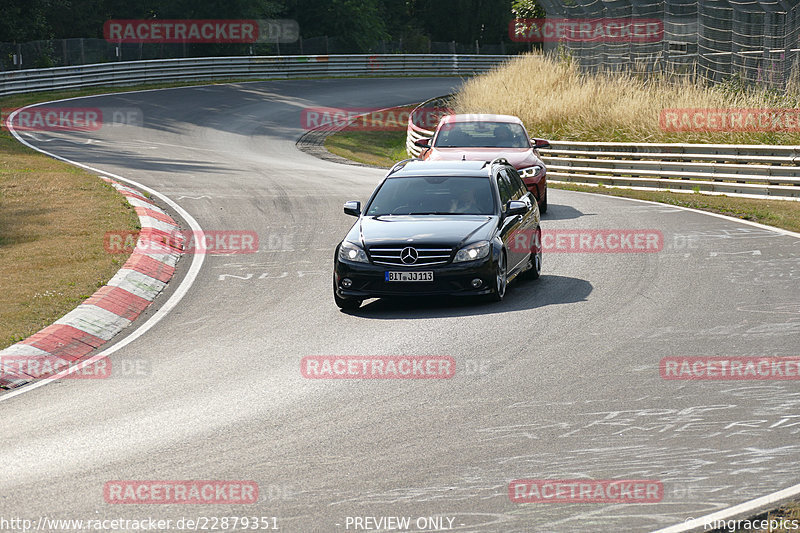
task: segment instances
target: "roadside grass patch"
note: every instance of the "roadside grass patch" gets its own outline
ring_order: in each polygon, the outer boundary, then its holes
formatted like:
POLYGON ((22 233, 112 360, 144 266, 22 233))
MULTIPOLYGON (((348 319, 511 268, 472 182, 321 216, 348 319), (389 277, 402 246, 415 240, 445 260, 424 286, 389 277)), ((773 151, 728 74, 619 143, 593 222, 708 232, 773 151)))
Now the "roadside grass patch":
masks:
POLYGON ((408 158, 405 147, 405 132, 387 131, 344 131, 327 137, 324 144, 325 148, 331 152, 342 157, 365 164, 388 168, 398 161, 408 158))
MULTIPOLYGON (((127 259, 127 255, 106 254, 103 243, 105 232, 116 230, 137 230, 139 222, 134 210, 116 190, 93 174, 38 153, 20 144, 5 129, 0 134, 0 297, 0 349, 27 337, 50 324, 74 308, 110 279, 127 259)), ((0 105, 10 107, 4 99, 0 105)))

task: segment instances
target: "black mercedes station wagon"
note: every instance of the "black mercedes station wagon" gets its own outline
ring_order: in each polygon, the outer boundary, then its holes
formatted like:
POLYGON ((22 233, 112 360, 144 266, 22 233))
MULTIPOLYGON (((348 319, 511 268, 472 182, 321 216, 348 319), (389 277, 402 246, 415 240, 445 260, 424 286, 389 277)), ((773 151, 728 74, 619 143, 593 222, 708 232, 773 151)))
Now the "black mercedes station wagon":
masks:
POLYGON ((342 309, 355 309, 367 298, 432 295, 485 296, 496 302, 503 299, 508 282, 523 273, 534 279, 540 277, 541 246, 518 246, 520 242, 540 243, 540 216, 537 204, 525 186, 516 170, 502 158, 489 162, 460 161, 444 162, 403 161, 395 165, 374 192, 362 211, 360 201, 345 202, 344 212, 359 218, 335 251, 333 285, 336 305, 342 309))

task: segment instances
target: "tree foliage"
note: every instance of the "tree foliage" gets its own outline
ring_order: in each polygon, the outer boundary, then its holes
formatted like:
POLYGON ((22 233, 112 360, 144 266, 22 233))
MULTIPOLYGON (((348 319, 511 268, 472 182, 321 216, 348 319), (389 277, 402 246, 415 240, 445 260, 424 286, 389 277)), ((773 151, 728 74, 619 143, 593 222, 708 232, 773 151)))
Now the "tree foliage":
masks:
POLYGON ((328 36, 337 38, 345 47, 354 51, 366 51, 382 40, 402 40, 406 45, 424 52, 428 41, 455 41, 461 43, 496 43, 508 40, 508 23, 515 16, 535 12, 536 0, 349 0, 0 0, 0 42, 22 42, 35 40, 83 37, 100 38, 105 20, 113 19, 243 19, 286 18, 298 20, 303 37, 328 36))

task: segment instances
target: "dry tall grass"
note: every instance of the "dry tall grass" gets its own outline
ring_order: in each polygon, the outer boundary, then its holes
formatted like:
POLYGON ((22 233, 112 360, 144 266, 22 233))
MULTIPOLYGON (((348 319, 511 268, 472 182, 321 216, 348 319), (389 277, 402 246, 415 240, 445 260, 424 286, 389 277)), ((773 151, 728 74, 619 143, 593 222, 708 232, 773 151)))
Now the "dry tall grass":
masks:
POLYGON ((458 112, 510 114, 521 117, 533 136, 562 140, 650 142, 682 142, 800 144, 800 133, 775 132, 667 132, 660 129, 659 118, 662 109, 687 108, 797 108, 797 98, 757 88, 744 92, 733 84, 709 87, 686 81, 674 82, 657 75, 648 78, 624 73, 585 74, 573 62, 536 54, 527 54, 514 59, 485 74, 469 79, 455 97, 454 106, 458 112))

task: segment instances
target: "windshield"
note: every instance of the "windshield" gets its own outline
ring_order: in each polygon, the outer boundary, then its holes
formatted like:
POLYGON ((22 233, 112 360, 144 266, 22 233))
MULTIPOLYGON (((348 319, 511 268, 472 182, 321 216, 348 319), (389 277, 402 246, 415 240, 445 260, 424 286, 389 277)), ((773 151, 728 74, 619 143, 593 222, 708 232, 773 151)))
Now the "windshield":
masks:
POLYGON ((401 215, 423 215, 460 214, 493 215, 495 210, 490 181, 487 177, 398 177, 386 179, 367 209, 366 216, 401 215))
POLYGON ((436 138, 434 146, 439 148, 458 147, 520 148, 530 148, 530 142, 524 129, 520 124, 503 122, 489 122, 476 121, 472 122, 456 122, 442 125, 436 138))

